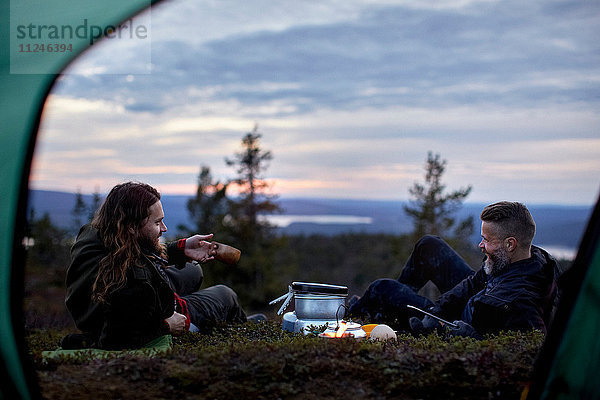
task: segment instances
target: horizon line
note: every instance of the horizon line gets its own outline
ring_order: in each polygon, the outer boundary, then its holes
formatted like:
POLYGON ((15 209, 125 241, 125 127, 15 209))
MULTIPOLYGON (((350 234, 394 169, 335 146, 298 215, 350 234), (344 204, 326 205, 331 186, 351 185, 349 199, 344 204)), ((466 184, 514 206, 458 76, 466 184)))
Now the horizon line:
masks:
MULTIPOLYGON (((337 197, 302 195, 294 195, 292 196, 285 196, 285 200, 320 200, 368 202, 386 202, 407 203, 413 200, 408 199, 390 198, 359 198, 337 197)), ((552 203, 524 202, 525 205, 555 207, 582 207, 589 208, 594 207, 597 203, 552 203)), ((71 191, 67 191, 63 189, 47 189, 33 188, 29 187, 28 191, 51 192, 76 195, 78 192, 71 191)), ((462 205, 474 205, 491 204, 495 201, 489 202, 490 201, 465 200, 462 205)), ((186 194, 161 192, 161 196, 176 197, 193 197, 195 194, 186 194)), ((92 196, 97 192, 80 192, 84 196, 92 196)), ((284 197, 283 195, 279 194, 273 195, 278 198, 284 197)), ((496 201, 500 201, 504 200, 513 201, 515 200, 504 199, 500 199, 496 201)))

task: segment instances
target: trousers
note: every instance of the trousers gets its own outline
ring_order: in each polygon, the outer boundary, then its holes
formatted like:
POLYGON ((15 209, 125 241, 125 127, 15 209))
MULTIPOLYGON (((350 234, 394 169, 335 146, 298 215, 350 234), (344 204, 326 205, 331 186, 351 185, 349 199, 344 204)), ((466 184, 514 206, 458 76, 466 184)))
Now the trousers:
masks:
POLYGON ((190 322, 197 327, 201 331, 208 330, 217 324, 222 322, 229 323, 238 323, 245 322, 247 318, 245 313, 239 302, 237 295, 232 289, 224 285, 218 285, 209 287, 204 289, 200 289, 203 279, 203 271, 201 266, 195 262, 188 262, 183 269, 172 268, 168 268, 164 270, 174 290, 180 297, 186 301, 190 318, 190 322))
POLYGON ((426 235, 417 242, 398 278, 394 279, 385 278, 377 280, 371 283, 363 295, 357 300, 351 303, 348 312, 350 316, 359 317, 374 323, 385 323, 400 330, 408 328, 408 319, 413 316, 422 318, 424 315, 405 306, 411 305, 424 309, 430 308, 434 304, 431 300, 417 293, 428 281, 432 281, 442 293, 448 291, 461 281, 475 272, 445 241, 436 236, 426 235))

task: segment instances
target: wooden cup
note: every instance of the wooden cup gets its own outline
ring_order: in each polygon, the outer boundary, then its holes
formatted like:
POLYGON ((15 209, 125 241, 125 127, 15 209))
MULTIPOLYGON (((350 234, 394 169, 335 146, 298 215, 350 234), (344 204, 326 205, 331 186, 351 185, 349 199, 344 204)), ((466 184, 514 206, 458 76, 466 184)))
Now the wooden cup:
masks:
POLYGON ((241 252, 240 250, 228 245, 213 241, 212 244, 216 246, 216 252, 215 259, 216 259, 227 264, 236 264, 239 260, 241 256, 241 252))

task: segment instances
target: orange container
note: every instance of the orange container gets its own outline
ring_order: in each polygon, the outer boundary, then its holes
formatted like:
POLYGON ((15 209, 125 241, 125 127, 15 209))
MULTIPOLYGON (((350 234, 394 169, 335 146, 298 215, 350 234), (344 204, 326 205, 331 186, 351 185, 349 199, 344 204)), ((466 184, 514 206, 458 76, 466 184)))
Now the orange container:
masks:
POLYGON ((374 330, 372 329, 378 325, 379 324, 365 324, 367 325, 362 325, 362 329, 366 332, 367 336, 367 338, 369 338, 372 330, 374 330))

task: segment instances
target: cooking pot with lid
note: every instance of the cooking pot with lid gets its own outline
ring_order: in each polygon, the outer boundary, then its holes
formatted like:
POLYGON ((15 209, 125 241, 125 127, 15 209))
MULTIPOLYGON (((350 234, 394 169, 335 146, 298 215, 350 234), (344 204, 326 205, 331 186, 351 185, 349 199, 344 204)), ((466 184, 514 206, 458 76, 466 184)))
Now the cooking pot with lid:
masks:
POLYGON ((283 303, 277 314, 281 315, 294 297, 295 313, 298 319, 333 320, 344 318, 345 299, 348 294, 348 288, 344 286, 318 283, 294 282, 289 287, 289 292, 268 303, 271 305, 283 300, 283 303))
POLYGON ((293 282, 291 286, 294 296, 295 313, 298 319, 341 320, 344 316, 345 300, 348 294, 348 288, 344 286, 317 283, 293 282))

